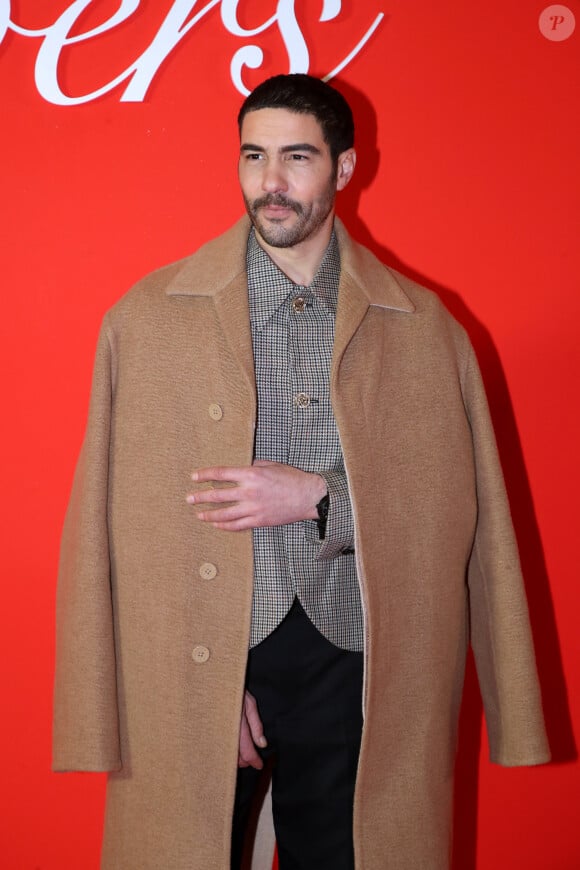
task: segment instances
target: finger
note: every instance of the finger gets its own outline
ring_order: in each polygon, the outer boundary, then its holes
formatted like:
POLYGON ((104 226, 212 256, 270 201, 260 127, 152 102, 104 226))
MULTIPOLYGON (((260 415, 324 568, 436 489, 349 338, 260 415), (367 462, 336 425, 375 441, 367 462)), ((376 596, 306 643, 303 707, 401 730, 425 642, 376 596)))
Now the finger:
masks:
POLYGON ((238 502, 243 496, 243 492, 239 492, 240 487, 236 486, 217 489, 204 489, 197 491, 188 493, 185 500, 190 504, 202 504, 230 502, 238 502))
POLYGON ((218 467, 212 467, 197 469, 191 475, 192 480, 196 482, 221 481, 237 482, 240 478, 249 469, 242 467, 237 467, 222 466, 218 467))
POLYGON ((247 758, 239 754, 238 763, 238 767, 243 768, 252 767, 258 770, 263 770, 264 763, 255 749, 251 753, 247 758))
POLYGON ((238 768, 244 768, 253 767, 258 770, 263 770, 264 764, 262 760, 256 752, 256 758, 251 761, 246 760, 240 756, 238 758, 238 768))
POLYGON ((215 508, 208 510, 204 510, 196 512, 195 516, 203 522, 220 523, 227 523, 246 519, 251 523, 253 518, 251 512, 245 504, 238 503, 226 508, 215 508))
POLYGON ((232 532, 239 532, 260 527, 255 521, 249 518, 245 518, 240 520, 229 522, 208 522, 208 524, 217 529, 232 532))
POLYGON ((244 704, 246 717, 251 736, 254 744, 264 749, 267 745, 267 741, 264 733, 262 721, 260 716, 255 698, 248 692, 246 692, 244 704))
POLYGON ((252 739, 248 723, 244 712, 241 719, 239 745, 239 757, 238 764, 245 767, 250 766, 259 769, 263 769, 263 762, 258 752, 252 739))

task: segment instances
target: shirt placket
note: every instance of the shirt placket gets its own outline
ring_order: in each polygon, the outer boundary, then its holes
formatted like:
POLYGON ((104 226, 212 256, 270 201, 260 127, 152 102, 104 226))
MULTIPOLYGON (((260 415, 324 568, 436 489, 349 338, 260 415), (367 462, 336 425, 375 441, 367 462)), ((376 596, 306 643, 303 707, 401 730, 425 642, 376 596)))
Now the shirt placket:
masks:
POLYGON ((312 294, 304 288, 298 288, 295 294, 289 301, 289 370, 291 382, 292 402, 290 417, 291 422, 289 444, 289 464, 310 471, 315 469, 319 446, 315 443, 317 412, 320 388, 312 361, 315 350, 315 323, 312 294))

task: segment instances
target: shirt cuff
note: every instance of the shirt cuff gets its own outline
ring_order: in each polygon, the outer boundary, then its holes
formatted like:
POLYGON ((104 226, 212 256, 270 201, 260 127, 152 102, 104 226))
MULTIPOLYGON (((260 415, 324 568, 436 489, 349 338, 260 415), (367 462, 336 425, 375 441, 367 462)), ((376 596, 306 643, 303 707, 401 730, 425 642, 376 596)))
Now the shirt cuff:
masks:
POLYGON ((324 540, 320 540, 316 521, 305 521, 305 536, 307 541, 318 546, 317 560, 329 560, 354 550, 354 524, 350 497, 345 473, 341 471, 319 471, 318 474, 326 481, 330 501, 324 540))

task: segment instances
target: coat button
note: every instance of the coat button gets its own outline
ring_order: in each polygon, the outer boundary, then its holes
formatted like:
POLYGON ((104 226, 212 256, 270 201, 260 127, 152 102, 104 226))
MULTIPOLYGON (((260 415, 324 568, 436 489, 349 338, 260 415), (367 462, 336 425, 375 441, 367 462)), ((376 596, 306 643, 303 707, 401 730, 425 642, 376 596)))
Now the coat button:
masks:
POLYGON ((304 297, 298 296, 293 299, 292 304, 293 310, 298 313, 304 312, 306 304, 304 297))
POLYGON ((209 650, 206 646, 200 645, 196 645, 192 651, 192 658, 195 663, 202 664, 208 661, 210 654, 209 650))
POLYGON ((310 396, 305 393, 301 392, 296 394, 294 398, 294 404, 299 408, 306 408, 310 406, 311 400, 310 396))
POLYGON ((221 420, 223 416, 223 411, 222 407, 218 404, 215 403, 210 405, 208 409, 209 415, 212 420, 217 421, 221 420))
POLYGON ((215 578, 217 574, 217 568, 213 563, 206 562, 201 565, 199 569, 199 573, 202 579, 207 580, 211 580, 215 578))

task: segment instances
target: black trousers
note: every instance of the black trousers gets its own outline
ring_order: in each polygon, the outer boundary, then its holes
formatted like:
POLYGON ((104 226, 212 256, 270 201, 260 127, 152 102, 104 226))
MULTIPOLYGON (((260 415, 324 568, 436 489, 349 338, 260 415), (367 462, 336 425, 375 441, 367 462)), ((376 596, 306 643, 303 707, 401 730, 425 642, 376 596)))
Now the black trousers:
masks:
MULTIPOLYGON (((280 870, 354 870, 352 831, 353 800, 362 726, 362 698, 363 654, 340 649, 322 637, 296 600, 289 614, 273 633, 249 653, 246 685, 257 701, 269 747, 259 752, 272 772, 272 801, 280 870)), ((239 770, 232 833, 232 870, 240 870, 248 818, 255 795, 260 788, 262 772, 247 768, 239 770)))

